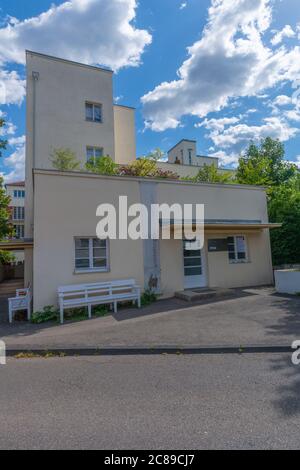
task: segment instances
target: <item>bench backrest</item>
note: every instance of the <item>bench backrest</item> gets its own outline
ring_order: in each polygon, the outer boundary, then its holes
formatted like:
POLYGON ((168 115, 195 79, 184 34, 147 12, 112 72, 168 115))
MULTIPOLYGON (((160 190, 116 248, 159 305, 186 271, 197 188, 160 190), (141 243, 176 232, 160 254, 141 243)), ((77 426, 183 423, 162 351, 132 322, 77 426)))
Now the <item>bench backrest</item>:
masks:
POLYGON ((60 297, 79 296, 92 295, 101 294, 103 295, 111 293, 115 291, 123 291, 131 289, 136 286, 136 281, 133 279, 127 279, 129 280, 110 281, 99 283, 86 284, 66 286, 62 286, 58 288, 58 293, 60 297))

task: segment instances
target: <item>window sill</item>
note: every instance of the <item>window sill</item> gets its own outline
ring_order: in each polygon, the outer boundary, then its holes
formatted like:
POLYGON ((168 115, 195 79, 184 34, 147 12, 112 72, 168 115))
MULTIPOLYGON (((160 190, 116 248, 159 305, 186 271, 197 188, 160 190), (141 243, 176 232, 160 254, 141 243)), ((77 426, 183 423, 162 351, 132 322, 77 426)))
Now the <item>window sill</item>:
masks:
POLYGON ((90 119, 85 119, 86 123, 87 122, 98 124, 103 124, 103 121, 98 121, 90 119))
POLYGON ((229 264, 250 264, 250 261, 248 260, 246 261, 229 261, 229 264))
POLYGON ((108 273, 109 271, 109 269, 107 268, 103 269, 83 269, 81 270, 75 269, 73 273, 74 275, 83 274, 101 273, 108 273))

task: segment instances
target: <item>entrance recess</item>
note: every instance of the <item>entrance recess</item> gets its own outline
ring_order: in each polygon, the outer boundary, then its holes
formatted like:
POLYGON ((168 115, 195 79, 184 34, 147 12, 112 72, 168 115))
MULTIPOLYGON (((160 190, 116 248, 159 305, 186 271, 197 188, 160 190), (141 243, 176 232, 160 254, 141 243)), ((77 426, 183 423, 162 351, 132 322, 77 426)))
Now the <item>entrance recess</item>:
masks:
POLYGON ((206 277, 204 261, 204 250, 197 249, 197 241, 184 241, 183 244, 184 270, 184 288, 186 289, 206 287, 206 277))

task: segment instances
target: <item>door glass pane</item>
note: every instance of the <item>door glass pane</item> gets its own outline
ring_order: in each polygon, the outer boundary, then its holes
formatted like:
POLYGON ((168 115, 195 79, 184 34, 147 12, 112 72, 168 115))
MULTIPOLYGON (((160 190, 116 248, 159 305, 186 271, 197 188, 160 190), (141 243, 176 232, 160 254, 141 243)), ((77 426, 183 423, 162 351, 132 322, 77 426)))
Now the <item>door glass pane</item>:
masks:
POLYGON ((199 267, 187 268, 186 267, 184 271, 185 275, 186 276, 195 276, 202 275, 202 269, 199 265, 199 267))
POLYGON ((187 267, 192 266, 194 267, 201 266, 201 258, 197 257, 199 258, 185 258, 184 263, 185 266, 187 267))

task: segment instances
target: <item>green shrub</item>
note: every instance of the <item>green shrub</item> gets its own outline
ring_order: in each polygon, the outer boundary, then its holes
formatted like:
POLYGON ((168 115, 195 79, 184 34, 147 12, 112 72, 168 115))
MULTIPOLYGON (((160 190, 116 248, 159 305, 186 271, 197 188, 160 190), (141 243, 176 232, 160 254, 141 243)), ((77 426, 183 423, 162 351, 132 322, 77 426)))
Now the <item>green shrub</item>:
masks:
POLYGON ((106 157, 98 157, 94 159, 93 158, 89 160, 86 164, 86 169, 91 172, 96 174, 107 175, 115 175, 117 174, 118 166, 109 156, 104 156, 106 157))
POLYGON ((38 311, 34 313, 33 314, 31 319, 32 323, 37 324, 43 323, 45 322, 56 321, 56 323, 59 319, 59 311, 53 306, 45 306, 42 311, 38 311))
MULTIPOLYGON (((39 324, 47 322, 59 322, 59 310, 53 306, 45 306, 42 311, 40 311, 33 313, 31 321, 35 324, 39 324)), ((88 319, 87 308, 83 307, 81 308, 66 309, 64 312, 64 316, 65 320, 80 321, 88 319)), ((92 314, 95 317, 102 317, 110 313, 106 305, 93 307, 92 314)))
POLYGON ((157 295, 153 290, 149 289, 148 289, 146 290, 145 290, 141 297, 141 302, 142 306, 146 306, 151 304, 157 301, 157 295))

